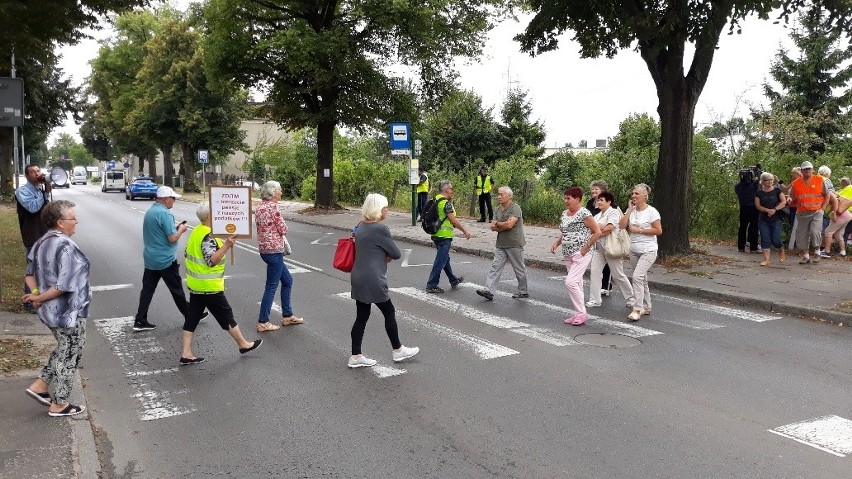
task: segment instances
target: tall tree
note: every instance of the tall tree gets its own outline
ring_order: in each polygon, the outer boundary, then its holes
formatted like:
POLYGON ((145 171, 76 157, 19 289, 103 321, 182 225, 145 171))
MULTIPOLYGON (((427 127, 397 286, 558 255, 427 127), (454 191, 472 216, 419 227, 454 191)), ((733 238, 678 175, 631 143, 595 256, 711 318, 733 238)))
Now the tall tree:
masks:
MULTIPOLYGON (((0 57, 0 76, 11 76, 12 56, 14 51, 18 71, 16 76, 24 78, 26 95, 25 100, 25 128, 34 130, 29 137, 43 140, 49 131, 60 124, 66 113, 75 114, 79 109, 79 103, 76 98, 77 93, 63 77, 53 51, 55 46, 61 44, 73 44, 85 37, 83 30, 87 28, 99 28, 103 15, 113 11, 120 11, 142 4, 144 0, 55 0, 51 1, 0 1, 0 43, 3 47, 0 57)), ((12 158, 13 133, 11 128, 0 128, 0 177, 8 179, 13 177, 12 158)), ((0 194, 10 194, 13 184, 4 180, 0 186, 0 194)))
POLYGON ((534 121, 531 119, 532 107, 528 98, 528 92, 520 89, 511 89, 500 111, 500 121, 497 125, 497 131, 500 136, 503 149, 502 157, 511 157, 517 154, 537 160, 539 168, 541 164, 540 160, 544 152, 543 144, 546 137, 546 133, 544 127, 538 120, 534 121))
POLYGON ((457 91, 446 98, 442 106, 434 113, 427 115, 422 133, 423 149, 421 160, 432 168, 437 166, 452 171, 458 171, 469 169, 478 170, 482 161, 492 166, 501 153, 500 142, 496 124, 492 118, 492 109, 483 107, 481 97, 470 91, 457 91))
POLYGON ((388 65, 401 64, 416 67, 421 81, 438 83, 451 71, 453 59, 458 56, 475 56, 479 54, 495 8, 502 7, 506 0, 428 0, 417 2, 358 0, 350 2, 327 0, 308 2, 297 0, 210 0, 205 13, 210 33, 208 51, 211 55, 211 65, 226 72, 247 88, 259 86, 266 91, 270 118, 287 129, 317 128, 316 203, 320 208, 333 206, 333 144, 335 127, 339 125, 359 129, 388 122, 394 92, 399 85, 388 73, 388 65))
MULTIPOLYGON (((533 55, 557 49, 560 33, 572 30, 583 58, 612 57, 621 49, 636 49, 644 61, 655 84, 658 98, 658 112, 661 122, 661 142, 654 193, 667 232, 660 239, 660 253, 665 255, 689 252, 690 175, 695 107, 707 80, 721 33, 728 24, 734 31, 742 19, 755 14, 764 19, 775 9, 780 8, 784 17, 803 5, 806 0, 699 0, 689 1, 627 0, 619 2, 576 2, 556 0, 529 0, 527 7, 536 14, 518 38, 523 50, 533 55), (687 42, 695 47, 691 62, 687 59, 687 42)), ((852 4, 837 0, 817 1, 841 19, 847 18, 852 4)))
POLYGON ((848 113, 852 100, 852 89, 848 86, 852 75, 852 65, 848 61, 852 56, 852 49, 841 33, 820 7, 814 6, 799 14, 797 27, 793 28, 790 35, 798 51, 798 56, 780 47, 769 73, 780 86, 780 91, 768 83, 764 83, 764 91, 775 109, 784 115, 794 112, 809 120, 806 129, 813 137, 804 147, 813 155, 824 153, 827 145, 840 135, 848 131, 848 113))

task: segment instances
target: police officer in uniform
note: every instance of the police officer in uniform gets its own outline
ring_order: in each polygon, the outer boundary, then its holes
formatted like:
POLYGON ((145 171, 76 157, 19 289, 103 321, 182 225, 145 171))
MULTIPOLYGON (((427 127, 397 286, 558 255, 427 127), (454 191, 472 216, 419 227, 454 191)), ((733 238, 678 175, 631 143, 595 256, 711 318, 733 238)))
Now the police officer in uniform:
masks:
POLYGON ((480 173, 475 180, 475 189, 479 199, 479 204, 480 218, 477 222, 486 222, 486 208, 487 210, 487 221, 490 222, 493 220, 493 210, 490 193, 494 185, 493 180, 489 174, 488 176, 488 167, 484 165, 480 168, 480 173))

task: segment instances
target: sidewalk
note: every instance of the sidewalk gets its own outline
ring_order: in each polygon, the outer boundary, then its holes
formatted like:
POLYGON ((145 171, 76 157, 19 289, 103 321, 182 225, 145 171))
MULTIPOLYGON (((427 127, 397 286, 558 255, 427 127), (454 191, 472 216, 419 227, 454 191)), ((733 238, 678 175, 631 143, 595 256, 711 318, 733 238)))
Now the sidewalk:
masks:
MULTIPOLYGON (((852 299, 846 281, 852 280, 852 259, 840 258, 823 259, 819 264, 800 265, 798 257, 789 254, 786 263, 780 263, 773 253, 772 266, 761 268, 762 255, 739 253, 734 246, 716 245, 699 245, 707 254, 699 266, 667 267, 656 264, 648 275, 651 292, 664 292, 717 301, 789 315, 816 319, 840 325, 852 325, 852 314, 841 311, 836 304, 852 299)), ((525 225, 525 258, 528 265, 563 272, 565 267, 561 256, 550 254, 550 246, 557 235, 557 229, 525 225)), ((352 208, 337 213, 323 214, 303 214, 299 212, 312 205, 303 202, 281 201, 280 207, 285 220, 345 230, 349 230, 361 220, 360 210, 352 208)), ((496 233, 490 231, 488 224, 462 218, 462 222, 473 237, 467 241, 458 232, 453 242, 454 249, 459 252, 489 257, 493 254, 496 233)), ((385 222, 396 240, 428 246, 433 244, 419 224, 412 226, 410 214, 390 211, 385 222)))
MULTIPOLYGON (((54 418, 48 416, 46 407, 41 405, 23 392, 38 374, 37 370, 31 374, 21 377, 0 377, 0 428, 3 432, 0 436, 0 478, 55 478, 59 477, 96 478, 100 468, 88 411, 72 418, 54 418)), ((49 343, 55 343, 49 329, 43 325, 36 315, 0 312, 0 337, 33 337, 46 336, 49 343)), ((75 404, 85 404, 79 375, 77 373, 71 399, 75 404)))

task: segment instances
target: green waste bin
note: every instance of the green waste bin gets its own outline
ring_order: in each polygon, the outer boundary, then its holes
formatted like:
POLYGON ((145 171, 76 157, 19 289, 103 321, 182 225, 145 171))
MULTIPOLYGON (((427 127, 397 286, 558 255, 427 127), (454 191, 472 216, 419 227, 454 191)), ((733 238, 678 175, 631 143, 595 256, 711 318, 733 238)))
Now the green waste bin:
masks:
POLYGON ((176 187, 181 187, 181 177, 178 175, 174 176, 173 177, 173 186, 176 187))

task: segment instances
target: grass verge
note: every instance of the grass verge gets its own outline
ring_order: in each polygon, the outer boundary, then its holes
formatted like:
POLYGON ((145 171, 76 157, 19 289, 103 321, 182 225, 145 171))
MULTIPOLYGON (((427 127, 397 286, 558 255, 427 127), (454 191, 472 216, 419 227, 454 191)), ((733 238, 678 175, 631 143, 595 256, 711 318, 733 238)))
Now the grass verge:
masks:
POLYGON ((3 202, 0 206, 0 310, 15 312, 24 312, 20 299, 23 293, 22 288, 24 275, 26 268, 25 248, 22 243, 15 205, 3 202))

